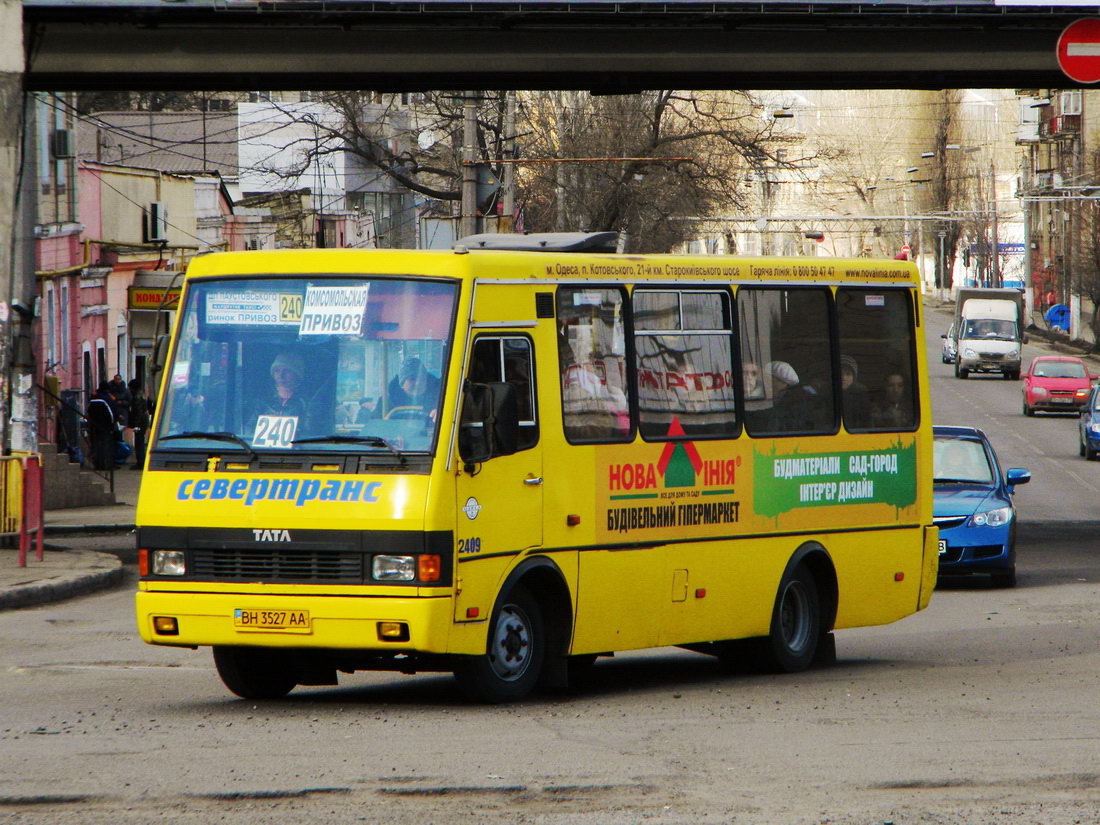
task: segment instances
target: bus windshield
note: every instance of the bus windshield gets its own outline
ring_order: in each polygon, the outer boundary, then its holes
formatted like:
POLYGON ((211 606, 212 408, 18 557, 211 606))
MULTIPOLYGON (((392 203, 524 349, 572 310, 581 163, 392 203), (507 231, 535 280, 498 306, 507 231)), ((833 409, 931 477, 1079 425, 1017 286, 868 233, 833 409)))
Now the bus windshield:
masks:
POLYGON ((389 278, 320 276, 197 281, 189 286, 177 337, 177 346, 166 374, 167 386, 157 428, 157 449, 208 449, 212 446, 254 454, 261 451, 428 452, 435 443, 445 370, 451 342, 457 286, 450 282, 389 278))

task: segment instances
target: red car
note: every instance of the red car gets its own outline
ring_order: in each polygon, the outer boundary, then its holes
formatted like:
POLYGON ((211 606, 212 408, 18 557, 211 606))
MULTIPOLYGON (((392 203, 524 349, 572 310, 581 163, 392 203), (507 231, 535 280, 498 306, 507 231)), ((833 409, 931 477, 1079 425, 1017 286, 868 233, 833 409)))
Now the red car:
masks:
POLYGON ((1023 393, 1023 414, 1031 416, 1037 411, 1071 412, 1079 414, 1087 402, 1093 377, 1081 359, 1069 356, 1040 356, 1033 360, 1024 378, 1023 393))

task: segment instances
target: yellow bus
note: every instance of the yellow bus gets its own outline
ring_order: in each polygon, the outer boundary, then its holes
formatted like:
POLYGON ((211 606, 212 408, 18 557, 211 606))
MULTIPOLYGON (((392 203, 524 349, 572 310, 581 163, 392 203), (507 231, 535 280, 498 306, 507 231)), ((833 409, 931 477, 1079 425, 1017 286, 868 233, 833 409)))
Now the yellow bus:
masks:
POLYGON ((140 576, 135 615, 142 639, 156 645, 211 646, 219 675, 232 692, 249 699, 280 698, 298 685, 327 685, 353 671, 453 672, 466 696, 491 703, 520 699, 536 687, 564 687, 570 673, 617 651, 681 645, 738 666, 747 660, 789 673, 835 659, 834 629, 890 623, 926 607, 937 576, 937 530, 932 526, 930 409, 916 270, 910 262, 866 260, 615 255, 606 233, 472 237, 450 251, 304 250, 212 254, 195 259, 187 273, 137 509, 140 576))

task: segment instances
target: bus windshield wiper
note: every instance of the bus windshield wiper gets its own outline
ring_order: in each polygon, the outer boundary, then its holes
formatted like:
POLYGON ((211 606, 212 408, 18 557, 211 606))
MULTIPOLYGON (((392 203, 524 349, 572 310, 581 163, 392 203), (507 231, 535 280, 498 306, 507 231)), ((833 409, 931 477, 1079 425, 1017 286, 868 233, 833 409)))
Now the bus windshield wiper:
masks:
POLYGON ((180 439, 205 439, 239 444, 253 459, 259 459, 258 455, 249 443, 235 433, 224 431, 189 431, 160 437, 158 441, 164 441, 180 439))
POLYGON ((340 434, 329 434, 331 435, 298 439, 294 439, 291 444, 333 443, 356 444, 365 444, 371 446, 382 447, 388 450, 400 460, 401 464, 406 464, 406 459, 403 453, 394 447, 386 440, 377 436, 356 436, 340 434))

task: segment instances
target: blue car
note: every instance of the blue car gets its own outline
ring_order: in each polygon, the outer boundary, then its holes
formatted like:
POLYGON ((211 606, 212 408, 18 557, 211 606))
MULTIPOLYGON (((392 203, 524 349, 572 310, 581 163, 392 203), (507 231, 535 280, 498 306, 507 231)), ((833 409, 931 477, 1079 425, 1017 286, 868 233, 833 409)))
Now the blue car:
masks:
POLYGON ((985 433, 978 428, 957 426, 935 426, 933 459, 934 479, 934 522, 939 529, 939 571, 941 576, 988 574, 995 587, 1014 587, 1016 582, 1016 560, 1015 547, 1016 515, 1013 500, 1015 486, 1029 482, 1032 474, 1025 468, 1010 468, 1003 475, 996 455, 985 433))
POLYGON ((1089 460, 1095 459, 1100 451, 1100 385, 1092 387, 1086 405, 1082 408, 1079 420, 1079 454, 1089 460))

